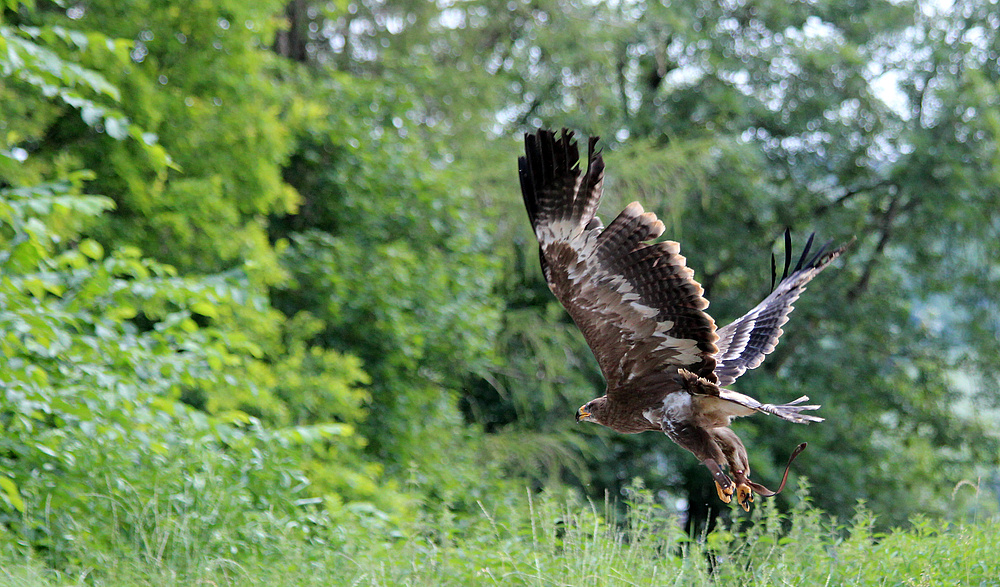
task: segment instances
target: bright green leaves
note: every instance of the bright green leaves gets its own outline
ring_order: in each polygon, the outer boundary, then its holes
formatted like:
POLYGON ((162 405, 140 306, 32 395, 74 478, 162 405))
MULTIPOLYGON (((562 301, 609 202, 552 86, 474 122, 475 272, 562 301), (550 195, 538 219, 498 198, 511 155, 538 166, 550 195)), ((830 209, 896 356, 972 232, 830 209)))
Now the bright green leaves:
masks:
MULTIPOLYGON (((37 266, 64 239, 74 237, 83 225, 84 219, 113 207, 113 201, 97 196, 85 196, 80 194, 80 183, 90 174, 78 173, 69 175, 68 179, 35 186, 0 190, 0 223, 8 227, 10 231, 0 231, 0 244, 9 250, 0 256, 11 269, 25 271, 37 266)), ((41 295, 51 281, 40 276, 29 281, 27 287, 31 287, 36 294, 41 295)), ((59 264, 74 264, 73 256, 81 253, 66 251, 59 258, 59 264)), ((84 241, 83 247, 94 254, 97 243, 84 241)))
POLYGON ((20 493, 16 484, 10 479, 0 473, 0 488, 3 492, 0 496, 5 504, 11 508, 15 509, 19 512, 24 512, 26 508, 25 503, 21 497, 20 493))
POLYGON ((147 167, 124 145, 89 144, 79 151, 87 166, 99 173, 94 189, 115 195, 122 215, 108 218, 96 233, 100 242, 127 241, 137 245, 153 257, 187 271, 210 272, 252 263, 255 278, 272 284, 282 277, 266 237, 262 217, 294 208, 298 197, 281 178, 281 167, 291 147, 289 124, 282 111, 280 84, 272 77, 274 56, 268 50, 272 14, 281 7, 277 2, 232 3, 224 15, 215 3, 189 3, 182 10, 169 2, 143 1, 122 12, 114 2, 96 2, 87 5, 87 16, 100 22, 102 29, 134 41, 129 65, 107 73, 129 98, 122 106, 128 118, 141 122, 145 133, 138 138, 153 136, 169 152, 176 167, 165 175, 147 167))
POLYGON ((104 255, 104 248, 98 243, 91 239, 86 239, 79 244, 78 249, 79 251, 91 259, 96 260, 102 259, 104 255))
MULTIPOLYGON (((306 314, 290 321, 270 306, 264 286, 283 276, 265 235, 264 214, 293 208, 295 192, 282 182, 279 163, 286 148, 272 82, 260 75, 271 54, 246 40, 265 34, 272 5, 234 4, 232 32, 211 35, 227 41, 227 53, 199 42, 197 29, 187 28, 187 71, 142 68, 111 16, 99 32, 74 32, 53 25, 2 29, 4 71, 11 83, 0 86, 4 108, 0 204, 0 507, 17 518, 18 539, 48 550, 54 565, 99 555, 121 529, 92 522, 115 519, 111 511, 122 500, 143 503, 165 496, 173 512, 214 526, 217 506, 228 511, 234 528, 255 523, 272 512, 294 517, 301 504, 363 500, 375 511, 393 508, 400 500, 378 480, 381 470, 361 461, 364 440, 357 431, 366 414, 368 375, 353 355, 312 346, 308 339, 317 329, 306 314), (149 247, 158 257, 180 261, 182 271, 149 258, 136 244, 149 247), (183 165, 173 166, 162 145, 167 139, 183 165), (205 494, 225 485, 215 505, 207 505, 205 494), (213 61, 228 55, 234 58, 214 68, 213 61), (94 492, 113 497, 95 504, 94 492), (46 503, 57 513, 42 517, 46 503), (313 482, 303 471, 321 472, 313 482), (212 274, 223 262, 230 271, 212 274), (325 475, 329 465, 343 474, 325 475), (201 275, 185 272, 194 264, 201 275)), ((154 2, 143 18, 183 19, 177 9, 154 2)), ((200 4, 202 24, 223 31, 212 5, 200 4)), ((100 13, 101 5, 87 5, 87 15, 100 13)), ((128 523, 147 524, 141 514, 128 523)), ((148 50, 152 40, 138 34, 148 50)), ((326 524, 321 512, 312 521, 326 524)))
POLYGON ((245 277, 190 278, 177 276, 175 269, 141 257, 133 247, 107 251, 93 240, 82 239, 70 250, 64 243, 73 233, 51 229, 69 208, 78 216, 101 210, 100 199, 63 195, 64 200, 27 202, 23 192, 0 194, 0 209, 7 211, 0 229, 9 240, 0 249, 0 410, 0 453, 0 507, 26 515, 25 523, 55 537, 57 548, 99 553, 110 535, 103 531, 79 533, 70 530, 110 504, 89 502, 95 479, 111 479, 141 496, 175 491, 178 499, 188 490, 178 486, 185 473, 164 483, 155 471, 165 467, 219 467, 235 477, 232 500, 245 500, 237 516, 251 520, 255 505, 288 510, 297 499, 363 499, 392 505, 357 455, 364 443, 355 430, 365 415, 361 405, 368 395, 360 386, 370 381, 355 357, 307 346, 303 338, 310 330, 304 317, 286 333, 288 348, 276 342, 265 348, 242 328, 245 312, 263 308, 254 318, 280 330, 280 314, 266 308, 266 301, 251 293, 245 277), (353 471, 351 485, 333 479, 320 483, 306 484, 300 468, 328 461, 353 471), (296 478, 311 489, 303 495, 277 478, 296 478), (34 257, 13 254, 26 243, 34 243, 34 257), (47 503, 59 514, 36 517, 47 503), (76 197, 88 203, 74 207, 76 197))
MULTIPOLYGON (((38 43, 53 44, 61 40, 76 50, 87 50, 87 37, 80 33, 67 31, 59 27, 22 27, 15 28, 7 27, 0 28, 0 35, 5 41, 7 50, 0 61, 0 74, 18 79, 36 87, 47 97, 57 96, 71 105, 83 109, 84 122, 93 125, 102 117, 94 114, 100 109, 90 101, 83 98, 82 92, 91 92, 117 102, 120 98, 119 90, 99 73, 63 59, 54 51, 38 43)), ((122 57, 121 52, 113 51, 113 56, 122 57)))
MULTIPOLYGON (((59 110, 53 107, 53 101, 79 113, 80 119, 93 130, 104 133, 118 141, 132 139, 146 163, 158 172, 164 172, 171 162, 162 146, 147 138, 120 108, 121 92, 98 68, 123 67, 129 62, 129 42, 96 32, 86 33, 57 26, 36 27, 28 26, 15 27, 0 25, 0 76, 19 83, 0 89, 0 95, 7 100, 17 100, 21 104, 13 107, 44 113, 31 119, 47 121, 59 110), (35 105, 40 100, 48 103, 35 105)), ((38 128, 15 118, 4 122, 6 132, 0 135, 0 172, 15 172, 15 163, 28 157, 30 151, 16 146, 35 140, 38 128)), ((33 167, 41 162, 32 162, 33 167)))

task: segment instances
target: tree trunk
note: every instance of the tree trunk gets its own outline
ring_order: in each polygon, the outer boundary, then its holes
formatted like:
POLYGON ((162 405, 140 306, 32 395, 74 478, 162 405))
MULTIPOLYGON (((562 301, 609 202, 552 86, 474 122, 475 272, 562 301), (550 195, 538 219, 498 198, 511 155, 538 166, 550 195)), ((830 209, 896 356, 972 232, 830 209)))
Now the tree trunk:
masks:
POLYGON ((307 12, 307 0, 290 0, 286 6, 285 13, 288 24, 288 28, 277 33, 274 45, 274 51, 282 56, 295 61, 305 63, 308 59, 307 47, 309 39, 308 34, 309 18, 307 12))

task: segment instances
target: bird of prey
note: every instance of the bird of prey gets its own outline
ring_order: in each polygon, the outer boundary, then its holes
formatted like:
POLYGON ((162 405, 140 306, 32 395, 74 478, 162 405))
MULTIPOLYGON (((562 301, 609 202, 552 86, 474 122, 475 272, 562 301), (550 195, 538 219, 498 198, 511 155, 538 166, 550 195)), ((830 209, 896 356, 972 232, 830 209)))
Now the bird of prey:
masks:
MULTIPOLYGON (((607 384, 605 394, 586 403, 576 412, 577 421, 594 422, 626 434, 658 430, 695 455, 712 473, 720 499, 729 504, 735 492, 738 504, 748 511, 755 491, 766 497, 777 493, 751 480, 746 448, 729 426, 733 418, 764 412, 795 423, 821 422, 822 418, 806 413, 820 406, 805 404, 807 396, 776 406, 726 388, 748 369, 756 368, 775 347, 791 309, 807 283, 843 252, 846 245, 828 251, 826 246, 809 257, 810 239, 791 273, 787 232, 785 275, 762 302, 733 323, 717 329, 700 286, 674 241, 651 242, 665 231, 662 221, 633 201, 605 228, 596 214, 603 189, 604 161, 595 148, 597 137, 590 138, 587 171, 581 171, 578 148, 572 132, 564 129, 560 137, 548 129, 525 135, 525 154, 518 162, 523 199, 540 249, 541 267, 549 287, 578 326, 596 358, 607 384), (722 470, 725 465, 735 482, 722 470)), ((804 443, 795 449, 789 462, 804 448, 804 443)), ((778 492, 783 488, 788 472, 787 466, 778 492)))

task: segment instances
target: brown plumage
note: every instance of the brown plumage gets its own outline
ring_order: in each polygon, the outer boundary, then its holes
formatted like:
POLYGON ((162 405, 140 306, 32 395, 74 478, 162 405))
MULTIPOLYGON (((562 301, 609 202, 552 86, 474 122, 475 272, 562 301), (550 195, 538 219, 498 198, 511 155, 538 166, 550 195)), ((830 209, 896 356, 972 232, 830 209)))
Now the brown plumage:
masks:
MULTIPOLYGON (((820 406, 804 404, 806 396, 782 405, 766 404, 726 388, 748 369, 756 368, 774 348, 794 303, 808 282, 842 252, 847 245, 828 251, 823 248, 809 258, 811 237, 795 268, 789 273, 790 257, 786 258, 784 275, 766 299, 734 323, 719 329, 705 311, 709 304, 675 241, 650 242, 663 234, 664 224, 633 201, 605 228, 596 214, 603 188, 604 161, 595 148, 597 137, 590 138, 586 172, 580 170, 578 147, 571 132, 564 129, 560 137, 547 129, 525 135, 525 156, 518 159, 523 199, 540 248, 541 265, 547 283, 583 333, 596 358, 607 384, 606 394, 580 407, 576 420, 599 423, 626 434, 658 429, 694 455, 711 470, 721 499, 728 503, 735 491, 739 504, 748 510, 754 489, 765 496, 777 493, 749 480, 750 470, 746 450, 729 425, 732 418, 763 411, 795 423, 819 422, 823 419, 806 413, 820 406), (726 466, 736 483, 721 468, 726 466)), ((786 252, 791 243, 786 232, 786 252)))

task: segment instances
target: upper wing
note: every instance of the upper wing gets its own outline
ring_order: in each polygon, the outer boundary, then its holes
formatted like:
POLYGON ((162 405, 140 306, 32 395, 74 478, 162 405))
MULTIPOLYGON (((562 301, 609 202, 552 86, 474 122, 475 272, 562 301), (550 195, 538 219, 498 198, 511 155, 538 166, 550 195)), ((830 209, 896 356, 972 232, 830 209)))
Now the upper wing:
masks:
POLYGON ((813 238, 810 237, 800 258, 792 273, 788 274, 790 262, 790 236, 786 231, 786 261, 783 277, 768 297, 742 317, 719 330, 718 352, 715 356, 717 363, 715 370, 720 386, 730 385, 747 370, 758 367, 766 355, 773 351, 782 332, 781 326, 787 322, 794 303, 805 288, 806 284, 844 251, 850 242, 828 252, 825 245, 807 261, 813 238))
POLYGON ((611 389, 619 384, 669 365, 681 366, 700 375, 714 379, 716 336, 714 320, 703 311, 709 305, 674 241, 647 243, 662 234, 664 226, 652 213, 644 213, 639 203, 632 203, 605 229, 595 215, 602 193, 604 164, 601 155, 594 151, 596 137, 590 139, 587 172, 581 174, 578 149, 571 132, 564 130, 559 138, 551 130, 525 135, 525 156, 519 159, 519 172, 525 205, 539 243, 542 268, 549 287, 574 319, 590 346, 611 389))

